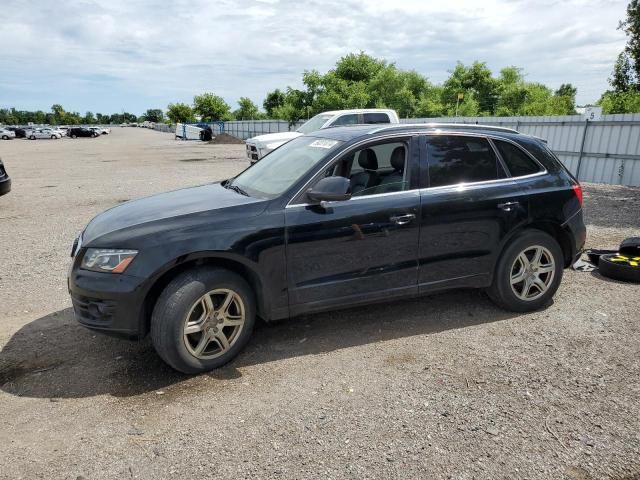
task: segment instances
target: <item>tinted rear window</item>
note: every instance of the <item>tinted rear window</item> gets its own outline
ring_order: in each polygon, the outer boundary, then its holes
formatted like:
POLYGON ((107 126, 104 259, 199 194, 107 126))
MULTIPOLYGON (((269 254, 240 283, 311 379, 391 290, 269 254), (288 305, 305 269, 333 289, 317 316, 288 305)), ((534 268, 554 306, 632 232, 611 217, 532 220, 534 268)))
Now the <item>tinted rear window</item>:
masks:
POLYGON ((363 113, 363 122, 366 124, 385 124, 390 122, 389 116, 385 113, 363 113))
POLYGON ((502 141, 494 140, 496 146, 511 175, 515 177, 533 174, 538 172, 540 169, 539 165, 533 160, 520 148, 510 143, 502 141))
POLYGON ((499 164, 493 150, 486 139, 482 138, 458 136, 443 136, 431 136, 428 141, 429 177, 429 186, 434 187, 499 179, 504 176, 502 169, 499 164))

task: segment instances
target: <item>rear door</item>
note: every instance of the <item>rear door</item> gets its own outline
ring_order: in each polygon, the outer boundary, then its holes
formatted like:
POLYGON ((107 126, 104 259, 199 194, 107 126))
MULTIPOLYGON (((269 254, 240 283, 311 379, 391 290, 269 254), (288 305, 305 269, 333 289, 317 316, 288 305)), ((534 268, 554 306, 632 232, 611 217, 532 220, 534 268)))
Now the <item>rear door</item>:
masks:
POLYGON ((423 136, 421 146, 422 187, 421 192, 421 234, 419 250, 419 290, 426 291, 454 286, 485 286, 489 284, 496 259, 505 238, 512 230, 527 222, 529 209, 527 192, 510 179, 490 140, 482 136, 469 134, 440 134, 423 136))
POLYGON ((285 210, 287 270, 291 314, 322 309, 326 307, 379 300, 417 292, 419 222, 420 198, 418 178, 418 140, 403 136, 363 145, 346 153, 330 165, 305 188, 310 187, 325 176, 338 175, 348 178, 364 174, 357 165, 360 152, 368 149, 376 154, 379 168, 369 172, 373 181, 370 186, 348 200, 310 206, 303 194, 292 202, 285 210), (403 148, 405 157, 403 178, 384 193, 380 193, 381 177, 392 175, 387 166, 394 151, 398 154, 403 148))

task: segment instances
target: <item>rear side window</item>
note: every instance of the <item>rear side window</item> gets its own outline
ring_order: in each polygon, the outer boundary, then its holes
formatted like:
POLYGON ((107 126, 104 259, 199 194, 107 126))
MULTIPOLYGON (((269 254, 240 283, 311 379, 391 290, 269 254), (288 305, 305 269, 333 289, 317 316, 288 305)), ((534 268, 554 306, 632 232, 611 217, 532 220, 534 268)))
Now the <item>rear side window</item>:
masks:
POLYGON ((433 136, 428 138, 429 182, 430 187, 434 187, 492 180, 505 177, 503 171, 493 150, 486 139, 482 138, 459 136, 433 136))
POLYGON ((515 177, 528 175, 536 173, 541 170, 538 164, 534 161, 524 152, 521 149, 510 143, 502 141, 494 140, 496 146, 511 175, 515 177))
POLYGON ((359 122, 358 118, 358 114, 346 114, 348 115, 343 115, 336 119, 331 125, 332 126, 351 125, 358 124, 359 122))
POLYGON ((368 124, 385 124, 390 123, 389 116, 385 113, 363 113, 363 123, 368 124))

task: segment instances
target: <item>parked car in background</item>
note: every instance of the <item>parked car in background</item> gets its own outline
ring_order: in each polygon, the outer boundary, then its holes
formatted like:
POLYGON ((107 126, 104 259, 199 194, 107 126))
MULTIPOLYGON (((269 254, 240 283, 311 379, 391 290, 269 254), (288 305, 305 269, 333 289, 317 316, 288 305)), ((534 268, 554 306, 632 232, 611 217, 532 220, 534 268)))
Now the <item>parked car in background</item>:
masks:
MULTIPOLYGON (((175 129, 175 139, 192 140, 196 140, 201 139, 201 133, 204 129, 196 125, 192 125, 177 123, 175 129)), ((205 124, 201 125, 209 126, 205 124)))
POLYGON ((16 139, 17 138, 26 138, 26 134, 27 130, 24 128, 11 126, 13 127, 5 127, 6 130, 14 131, 16 139))
POLYGON ((0 196, 4 195, 10 192, 11 188, 11 180, 9 176, 1 159, 0 160, 0 196))
POLYGON ((97 132, 99 135, 109 134, 111 130, 108 128, 97 126, 92 126, 87 128, 97 132))
POLYGON ((92 129, 84 127, 74 127, 69 129, 68 136, 72 138, 85 137, 98 137, 100 134, 96 131, 92 129))
POLYGON ((290 140, 317 130, 332 127, 362 124, 399 124, 398 114, 393 110, 385 109, 353 109, 351 110, 330 111, 318 114, 306 122, 295 131, 291 132, 283 132, 260 135, 246 140, 246 154, 251 163, 255 163, 268 153, 290 140))
POLYGON ((237 355, 248 341, 257 315, 266 321, 386 300, 406 308, 403 298, 454 288, 481 288, 503 309, 520 312, 537 310, 548 305, 559 286, 563 273, 579 256, 585 241, 581 186, 542 141, 507 128, 454 124, 361 126, 323 129, 290 141, 232 179, 130 201, 114 207, 92 219, 74 243, 68 285, 77 321, 90 328, 128 337, 144 337, 149 331, 156 351, 171 367, 190 374, 219 367, 237 355))
POLYGON ((50 128, 37 128, 27 132, 27 138, 31 140, 42 139, 54 139, 56 140, 62 138, 62 134, 59 132, 50 128))
POLYGON ((3 140, 8 140, 16 138, 16 136, 15 131, 0 127, 0 138, 3 140))

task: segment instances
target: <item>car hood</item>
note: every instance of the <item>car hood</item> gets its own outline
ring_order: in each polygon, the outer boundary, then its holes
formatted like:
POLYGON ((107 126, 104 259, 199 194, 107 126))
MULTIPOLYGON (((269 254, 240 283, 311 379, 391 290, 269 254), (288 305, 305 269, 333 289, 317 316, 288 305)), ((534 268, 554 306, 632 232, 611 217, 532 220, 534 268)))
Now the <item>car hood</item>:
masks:
MULTIPOLYGON (((220 183, 206 185, 182 189, 126 202, 103 212, 91 220, 83 232, 82 243, 86 245, 99 238, 118 231, 142 225, 189 215, 205 215, 209 213, 220 213, 221 210, 236 207, 248 206, 249 204, 264 203, 264 200, 245 196, 234 191, 223 187, 220 183)), ((261 209, 243 209, 244 215, 255 215, 261 212, 261 209)))
POLYGON ((268 144, 278 142, 286 142, 293 139, 303 135, 298 132, 282 132, 278 133, 266 134, 254 137, 247 140, 247 143, 262 144, 268 144))

